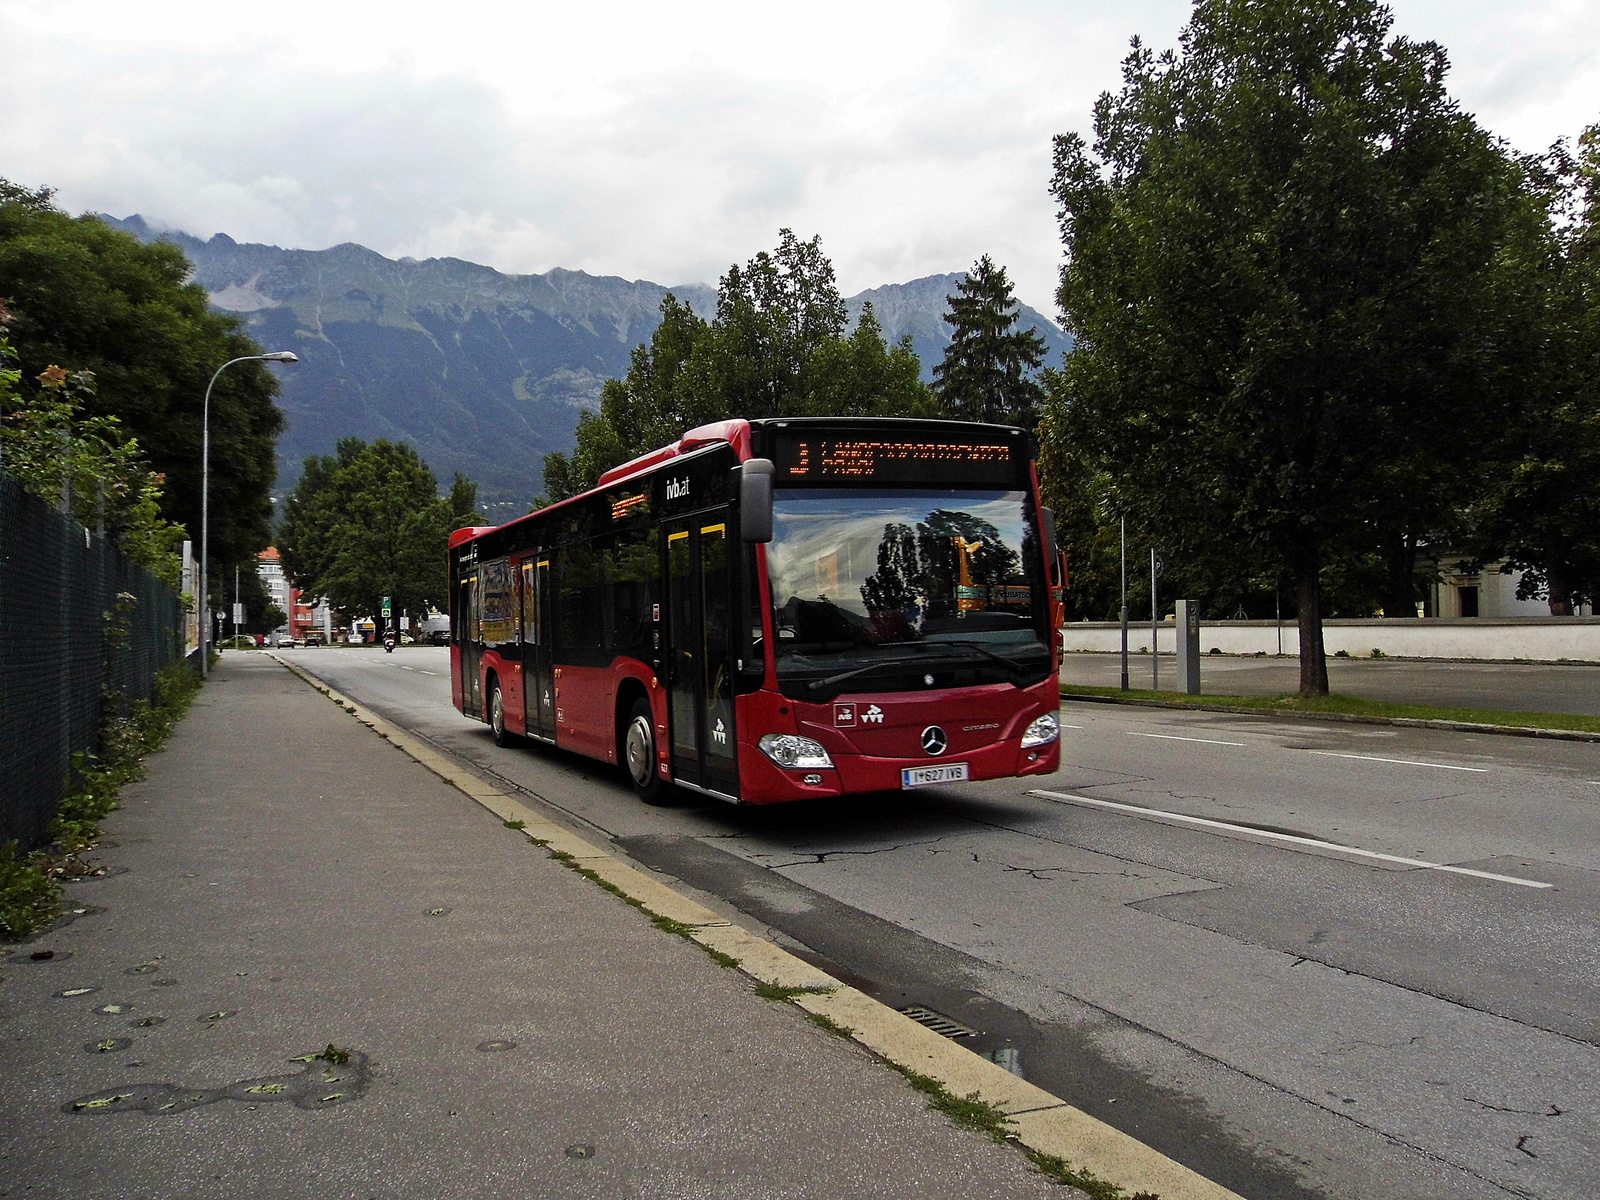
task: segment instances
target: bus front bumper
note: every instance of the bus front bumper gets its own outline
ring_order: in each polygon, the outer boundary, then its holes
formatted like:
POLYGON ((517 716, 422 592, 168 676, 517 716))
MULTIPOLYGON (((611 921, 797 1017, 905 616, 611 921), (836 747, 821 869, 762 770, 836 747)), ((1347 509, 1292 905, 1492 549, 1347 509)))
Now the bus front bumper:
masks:
POLYGON ((753 746, 741 746, 741 790, 746 804, 776 803, 834 795, 907 790, 902 772, 926 768, 966 766, 966 782, 1055 773, 1060 764, 1060 740, 1024 749, 1017 737, 941 757, 882 757, 830 752, 835 766, 812 771, 782 769, 753 746))

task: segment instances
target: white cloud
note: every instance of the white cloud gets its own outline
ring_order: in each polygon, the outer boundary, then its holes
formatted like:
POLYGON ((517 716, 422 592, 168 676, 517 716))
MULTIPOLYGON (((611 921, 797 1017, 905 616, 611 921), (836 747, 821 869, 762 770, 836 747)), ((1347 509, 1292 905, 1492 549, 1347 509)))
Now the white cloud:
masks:
MULTIPOLYGON (((285 3, 212 5, 180 0, 135 6, 91 0, 0 0, 0 32, 11 76, 0 106, 0 173, 27 184, 54 183, 66 207, 132 213, 193 232, 311 247, 355 240, 389 255, 452 255, 524 272, 563 266, 670 282, 713 281, 727 265, 773 243, 779 225, 821 234, 847 291, 968 265, 983 252, 1008 265, 1027 301, 1048 311, 1059 249, 1047 183, 1051 134, 1088 127, 1093 97, 1115 84, 1130 35, 1170 46, 1189 10, 1184 0, 1140 0, 1108 10, 1087 0, 1020 3, 824 2, 786 6, 716 3, 573 5, 285 3)), ((1398 0, 1397 30, 1451 49, 1454 91, 1489 127, 1534 150, 1600 116, 1600 13, 1583 0, 1526 0, 1515 8, 1487 0, 1398 0)))

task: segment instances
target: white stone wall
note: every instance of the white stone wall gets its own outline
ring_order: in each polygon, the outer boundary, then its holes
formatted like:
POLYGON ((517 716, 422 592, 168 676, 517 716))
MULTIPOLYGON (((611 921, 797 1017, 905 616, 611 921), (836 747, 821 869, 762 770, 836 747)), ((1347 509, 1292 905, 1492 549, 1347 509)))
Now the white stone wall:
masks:
MULTIPOLYGON (((1376 648, 1386 657, 1600 662, 1600 617, 1545 618, 1463 619, 1332 620, 1324 622, 1324 641, 1329 656, 1343 650, 1353 657, 1369 657, 1376 648)), ((1283 654, 1298 655, 1298 630, 1291 620, 1279 627, 1273 621, 1203 621, 1200 634, 1202 654, 1214 647, 1227 654, 1278 654, 1280 641, 1283 654)), ((1066 652, 1115 652, 1121 648, 1119 623, 1082 622, 1065 625, 1062 631, 1066 652)), ((1132 654, 1151 645, 1150 625, 1130 624, 1129 647, 1132 654)), ((1159 653, 1175 653, 1174 624, 1167 620, 1159 629, 1159 653)))

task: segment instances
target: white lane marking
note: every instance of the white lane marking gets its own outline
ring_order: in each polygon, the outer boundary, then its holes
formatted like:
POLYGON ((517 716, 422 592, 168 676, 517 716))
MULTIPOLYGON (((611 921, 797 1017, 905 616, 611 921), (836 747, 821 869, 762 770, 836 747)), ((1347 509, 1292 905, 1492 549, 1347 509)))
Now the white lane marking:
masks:
POLYGON ((1402 760, 1373 756, 1328 751, 1308 750, 1306 753, 1400 765, 1406 765, 1478 773, 1486 773, 1490 769, 1424 762, 1413 760, 1402 760))
POLYGON ((1178 813, 1096 799, 1078 795, 1035 789, 1033 795, 1123 812, 1145 818, 1159 818, 1266 839, 1311 847, 1325 851, 1409 866, 1463 875, 1538 889, 1551 889, 1554 885, 1544 882, 1349 847, 1317 839, 1279 833, 1178 813))
POLYGON ((1171 740, 1238 747, 1244 747, 1248 744, 1228 741, 1187 737, 1130 731, 1125 731, 1130 736, 1137 736, 1167 740, 1171 740))
POLYGON ((1085 727, 1077 725, 1062 724, 1061 728, 1081 730, 1085 727))
POLYGON ((435 672, 425 670, 421 670, 420 673, 437 676, 437 673, 435 672))
POLYGON ((412 667, 399 664, 395 664, 400 666, 400 669, 404 669, 410 671, 415 671, 416 669, 412 667))

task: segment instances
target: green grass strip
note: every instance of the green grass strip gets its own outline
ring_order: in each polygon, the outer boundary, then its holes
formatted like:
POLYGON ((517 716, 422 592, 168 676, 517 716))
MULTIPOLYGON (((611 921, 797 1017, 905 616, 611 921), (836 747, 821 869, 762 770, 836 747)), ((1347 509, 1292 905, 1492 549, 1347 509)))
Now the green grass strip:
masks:
POLYGON ((547 840, 530 839, 533 844, 544 848, 551 858, 644 914, 656 928, 691 941, 720 966, 726 968, 737 967, 740 960, 695 941, 692 936, 697 927, 652 912, 643 902, 632 896, 591 869, 581 866, 575 856, 563 851, 550 849, 547 840))
POLYGON ((1294 693, 1267 697, 1205 694, 1193 695, 1177 692, 1070 685, 1062 685, 1062 696, 1093 696, 1182 707, 1204 708, 1218 706, 1264 713, 1296 713, 1344 715, 1390 719, 1424 720, 1525 729, 1549 729, 1600 734, 1600 716, 1402 704, 1368 700, 1335 694, 1307 699, 1294 693))
POLYGON ((838 989, 834 986, 807 986, 789 987, 757 981, 752 987, 753 993, 761 998, 773 1001, 789 1001, 798 996, 807 995, 822 995, 831 994, 838 989))
POLYGON ((1101 1179, 1090 1171, 1074 1169, 1068 1161, 1059 1157, 1024 1148, 1028 1158, 1039 1171, 1056 1182, 1077 1188, 1094 1200, 1160 1200, 1156 1193, 1142 1191, 1126 1197, 1124 1189, 1101 1179))
MULTIPOLYGON (((954 1094, 938 1080, 891 1062, 890 1066, 906 1078, 913 1088, 928 1097, 929 1106, 962 1127, 984 1134, 1001 1143, 1010 1143, 1016 1140, 1012 1119, 999 1108, 979 1099, 976 1091, 964 1097, 954 1094)), ((1094 1200, 1160 1200, 1155 1193, 1141 1192, 1129 1197, 1121 1187, 1101 1179, 1090 1171, 1076 1169, 1065 1159, 1023 1147, 1031 1163, 1042 1173, 1056 1182, 1076 1187, 1094 1200)))

